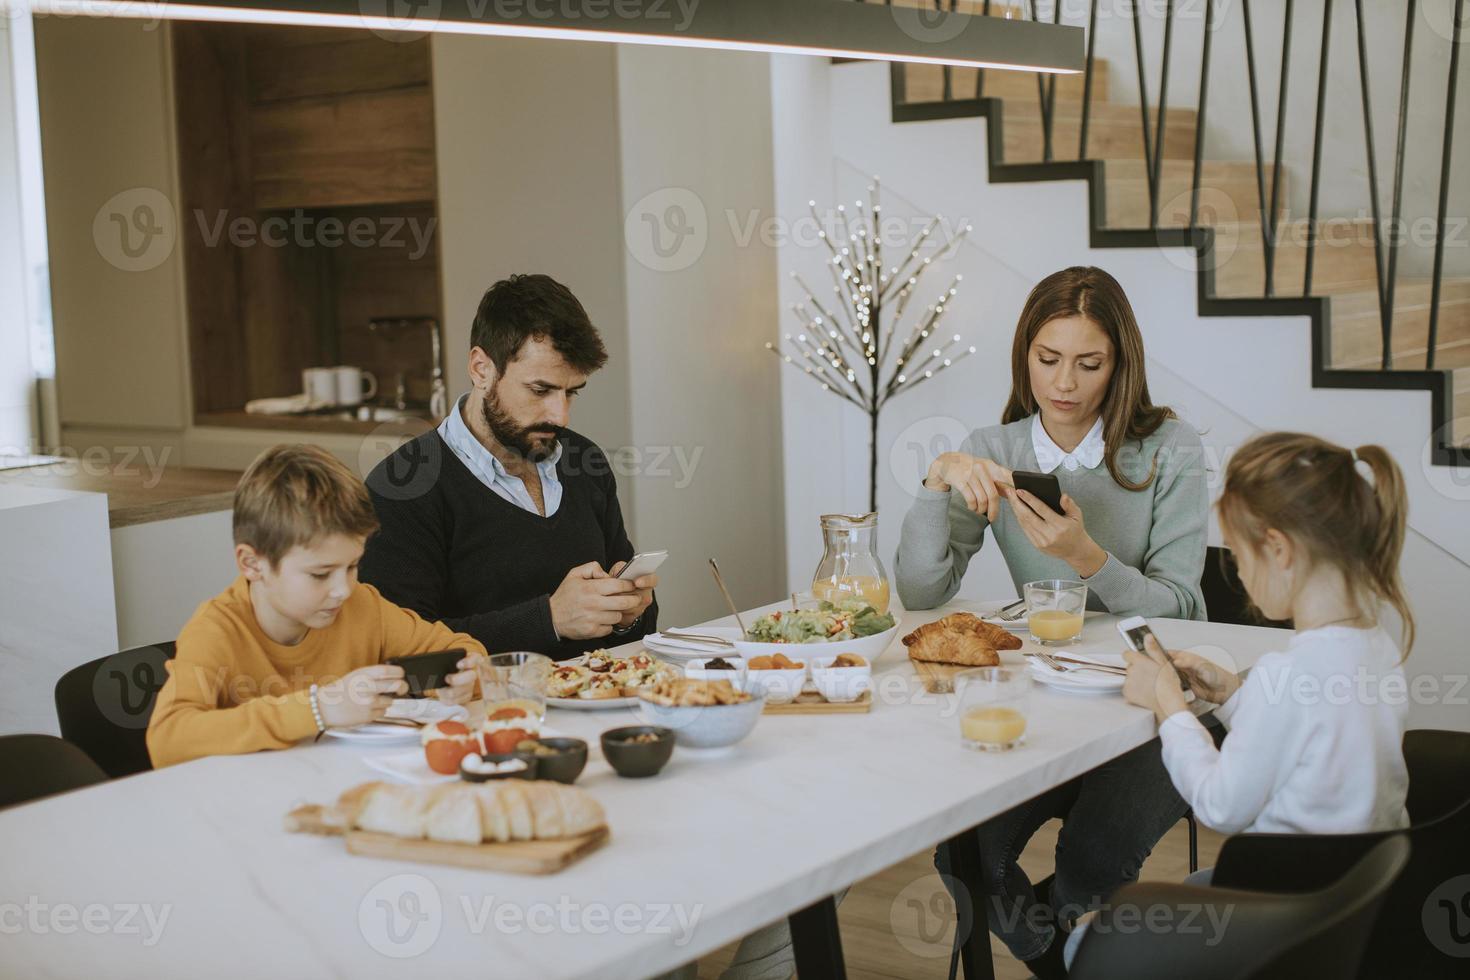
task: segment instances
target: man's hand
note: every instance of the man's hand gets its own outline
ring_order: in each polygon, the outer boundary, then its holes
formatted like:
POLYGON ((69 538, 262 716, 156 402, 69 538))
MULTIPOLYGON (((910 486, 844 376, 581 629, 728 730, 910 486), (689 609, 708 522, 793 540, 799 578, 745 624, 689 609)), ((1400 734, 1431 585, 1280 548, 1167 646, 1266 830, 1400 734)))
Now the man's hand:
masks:
POLYGON ((377 664, 352 671, 332 683, 320 686, 318 692, 318 703, 323 723, 328 727, 352 727, 374 721, 382 717, 392 702, 394 695, 405 694, 408 689, 401 666, 386 664, 377 664))
MULTIPOLYGON (((651 604, 653 600, 653 592, 659 582, 658 576, 654 574, 648 574, 632 581, 640 601, 638 606, 624 615, 618 624, 618 629, 625 629, 631 627, 651 604)), ((610 571, 611 576, 617 576, 626 565, 626 562, 617 562, 610 571)))
POLYGON ((552 619, 557 635, 564 640, 592 639, 606 636, 630 614, 635 614, 645 607, 635 585, 610 576, 594 561, 572 568, 550 599, 552 619))
POLYGON ((989 459, 958 452, 943 453, 931 464, 924 481, 925 487, 936 492, 958 491, 964 498, 967 507, 976 514, 984 513, 989 521, 994 522, 998 517, 1001 495, 998 484, 1009 484, 1012 480, 1011 471, 989 459))

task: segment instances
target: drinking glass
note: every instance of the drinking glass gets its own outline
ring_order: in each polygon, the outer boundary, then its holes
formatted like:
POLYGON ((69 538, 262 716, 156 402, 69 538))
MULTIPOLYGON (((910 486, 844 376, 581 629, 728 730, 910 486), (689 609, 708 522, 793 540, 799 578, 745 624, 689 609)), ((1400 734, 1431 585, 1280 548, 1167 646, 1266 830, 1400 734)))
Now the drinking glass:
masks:
POLYGON ((553 661, 545 655, 531 652, 512 652, 491 655, 479 661, 477 668, 487 717, 500 709, 514 707, 523 709, 541 721, 545 720, 547 682, 554 667, 553 661))
POLYGON ((1027 707, 1031 685, 1031 676, 1024 667, 981 667, 960 672, 955 677, 955 687, 962 740, 966 746, 984 751, 1005 751, 1023 743, 1027 726, 1027 707))
POLYGON ((1059 645, 1074 642, 1082 635, 1087 599, 1087 587, 1085 583, 1067 580, 1041 580, 1024 584, 1023 593, 1027 607, 1028 626, 1032 640, 1045 645, 1059 645))

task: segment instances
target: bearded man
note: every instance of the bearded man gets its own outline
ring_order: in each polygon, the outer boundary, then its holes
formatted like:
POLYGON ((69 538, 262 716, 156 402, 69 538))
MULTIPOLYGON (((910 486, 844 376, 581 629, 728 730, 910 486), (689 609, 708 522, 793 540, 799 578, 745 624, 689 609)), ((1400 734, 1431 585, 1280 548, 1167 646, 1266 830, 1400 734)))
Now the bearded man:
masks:
POLYGON ((438 427, 405 444, 377 465, 366 480, 382 529, 368 541, 359 576, 391 601, 476 638, 491 652, 534 651, 564 660, 597 647, 632 640, 656 629, 655 574, 629 582, 615 577, 632 554, 608 460, 595 444, 568 428, 573 401, 608 358, 602 340, 581 304, 565 286, 545 275, 516 275, 494 284, 482 297, 473 323, 468 365, 471 386, 438 427))

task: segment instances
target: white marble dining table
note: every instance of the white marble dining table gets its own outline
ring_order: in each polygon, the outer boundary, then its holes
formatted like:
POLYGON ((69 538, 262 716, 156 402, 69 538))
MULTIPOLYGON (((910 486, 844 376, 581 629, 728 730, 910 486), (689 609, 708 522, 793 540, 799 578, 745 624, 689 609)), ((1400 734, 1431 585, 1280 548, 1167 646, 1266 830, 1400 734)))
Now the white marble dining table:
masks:
MULTIPOLYGON (((963 746, 951 697, 927 694, 896 640, 874 666, 876 702, 866 715, 764 715, 749 737, 723 754, 677 749, 664 772, 648 780, 617 777, 595 749, 600 731, 639 721, 633 710, 548 712, 547 726, 587 740, 595 752, 578 784, 605 807, 612 841, 553 876, 520 876, 348 855, 340 839, 285 832, 282 817, 300 803, 333 801, 344 789, 376 776, 363 759, 383 751, 328 738, 282 751, 203 759, 0 811, 0 974, 19 977, 194 977, 645 978, 667 971, 805 907, 1152 739, 1157 728, 1150 713, 1110 695, 1063 694, 1038 686, 1031 697, 1026 744, 1008 752, 980 753, 963 746)), ((1196 649, 1241 669, 1288 640, 1283 630, 1158 619, 1154 631, 1171 647, 1196 649)), ((1113 616, 1090 614, 1075 650, 1082 653, 1121 649, 1113 616)), ((936 610, 904 612, 901 633, 972 603, 958 602, 936 610)))

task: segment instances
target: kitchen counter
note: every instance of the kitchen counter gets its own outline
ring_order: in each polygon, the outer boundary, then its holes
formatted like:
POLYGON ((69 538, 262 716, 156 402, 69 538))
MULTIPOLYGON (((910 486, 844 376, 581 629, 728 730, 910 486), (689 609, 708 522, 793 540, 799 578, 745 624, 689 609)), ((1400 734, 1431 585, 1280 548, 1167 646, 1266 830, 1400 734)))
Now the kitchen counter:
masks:
POLYGON ((69 459, 60 463, 0 471, 0 486, 16 486, 106 494, 109 526, 115 528, 231 509, 234 489, 241 475, 239 471, 180 467, 166 467, 155 472, 141 460, 119 462, 107 468, 78 459, 69 459))

